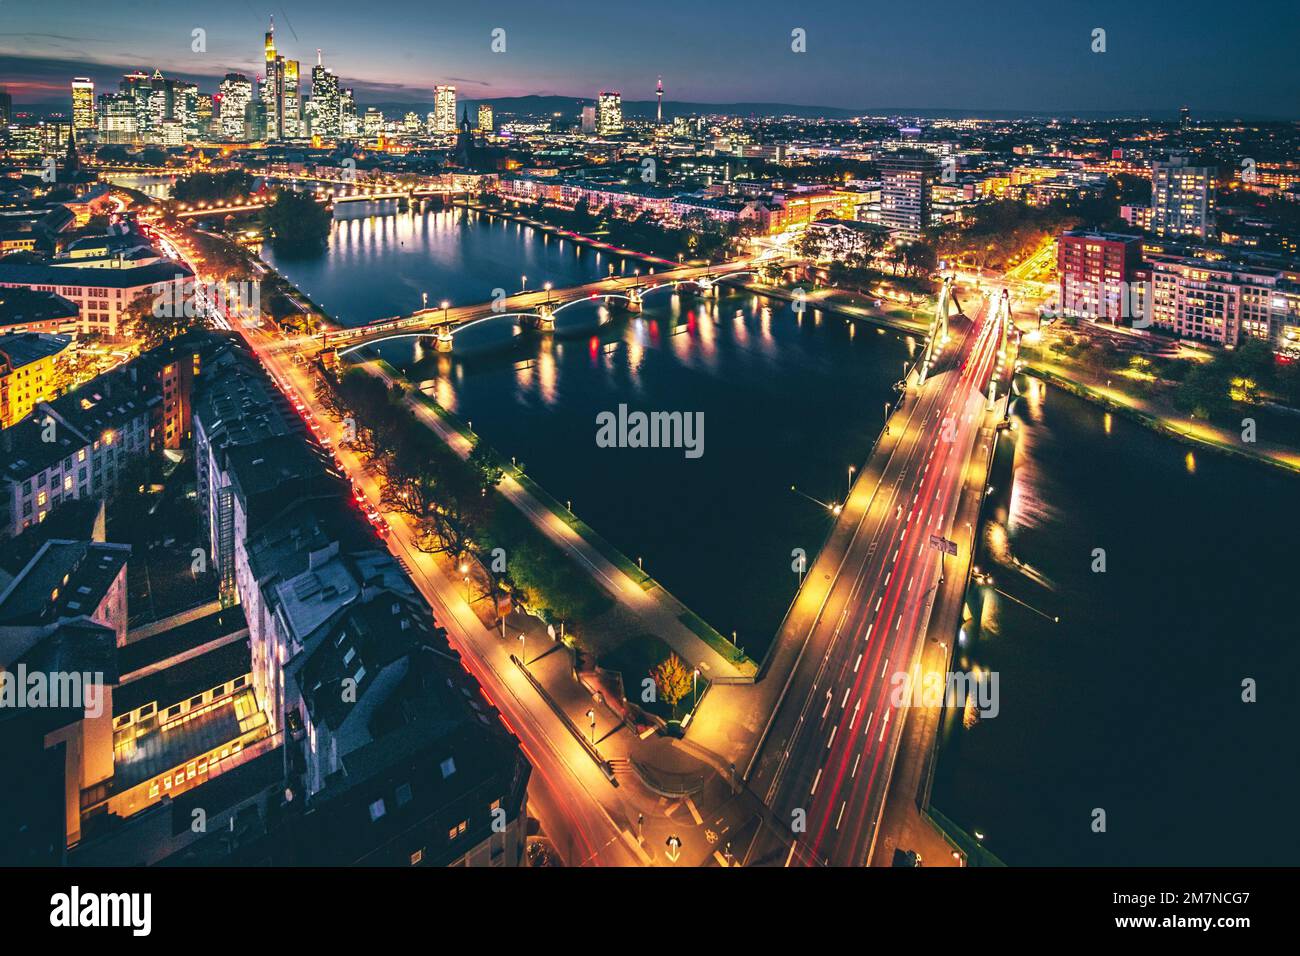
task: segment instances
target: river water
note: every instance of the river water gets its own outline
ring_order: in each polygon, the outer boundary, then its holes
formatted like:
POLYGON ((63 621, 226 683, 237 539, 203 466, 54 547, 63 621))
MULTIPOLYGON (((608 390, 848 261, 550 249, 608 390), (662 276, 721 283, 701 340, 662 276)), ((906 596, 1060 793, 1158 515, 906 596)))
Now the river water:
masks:
POLYGON ((1042 383, 1032 380, 1017 407, 1015 474, 1009 506, 985 531, 995 586, 1036 610, 988 590, 978 644, 964 646, 964 662, 999 674, 999 714, 970 728, 950 714, 935 780, 933 804, 968 831, 981 830, 990 849, 1012 865, 1294 865, 1300 842, 1289 818, 1300 782, 1294 733, 1288 727, 1290 680, 1300 670, 1295 607, 1294 518, 1300 479, 1266 467, 1192 449, 1042 383), (1244 684, 1257 682, 1257 703, 1243 703, 1244 684), (1093 830, 1097 810, 1104 811, 1104 833, 1093 830))
MULTIPOLYGON (((1015 479, 1008 505, 986 532, 996 586, 1036 611, 990 591, 979 636, 962 646, 962 662, 998 672, 1000 714, 966 729, 954 715, 947 721, 934 786, 934 804, 1010 864, 1293 864, 1300 846, 1287 816, 1299 784, 1294 737, 1284 722, 1289 678, 1298 671, 1293 586, 1296 477, 1189 448, 1034 381, 1016 408, 1015 479), (1243 703, 1243 682, 1257 681, 1258 703, 1243 703), (1097 548, 1105 549, 1106 571, 1092 571, 1097 548), (1098 809, 1105 812, 1105 832, 1093 832, 1098 809)), ((709 622, 761 657, 795 591, 792 549, 815 553, 830 524, 827 508, 790 490, 790 486, 826 504, 844 497, 849 466, 863 463, 914 341, 811 310, 800 317, 785 303, 725 290, 712 302, 662 291, 648 297, 642 315, 603 314, 595 303, 564 313, 566 333, 521 332, 507 347, 450 356, 427 353, 417 338, 387 342, 377 350, 530 474, 709 622), (689 459, 682 449, 599 448, 595 417, 622 404, 635 410, 703 413, 704 453, 689 459)), ((271 261, 331 312, 351 324, 411 311, 422 301, 472 302, 550 281, 558 288, 641 266, 508 222, 456 211, 397 211, 392 203, 340 208, 327 252, 315 260, 271 261)))

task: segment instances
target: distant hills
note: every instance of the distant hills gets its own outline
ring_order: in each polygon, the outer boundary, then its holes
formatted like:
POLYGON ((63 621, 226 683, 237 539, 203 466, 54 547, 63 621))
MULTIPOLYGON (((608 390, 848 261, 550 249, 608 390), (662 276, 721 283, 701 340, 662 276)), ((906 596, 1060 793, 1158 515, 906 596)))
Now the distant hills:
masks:
MULTIPOLYGON (((669 120, 676 116, 723 115, 747 118, 763 118, 789 116, 801 118, 847 119, 862 116, 934 119, 949 118, 1023 119, 1136 120, 1170 121, 1178 118, 1178 108, 1156 111, 1106 111, 1102 110, 1042 111, 943 109, 908 107, 865 107, 861 109, 767 102, 708 103, 675 101, 664 96, 664 119, 669 120)), ((475 110, 480 103, 491 104, 495 113, 537 117, 558 115, 577 119, 584 106, 595 105, 595 99, 552 95, 526 95, 522 96, 469 99, 458 101, 458 111, 468 105, 473 123, 475 110)), ((378 107, 388 116, 400 116, 411 110, 423 114, 433 109, 430 103, 390 102, 363 103, 359 108, 378 107)), ((622 105, 625 118, 652 119, 656 114, 656 100, 625 100, 622 105)), ((1195 119, 1222 121, 1234 119, 1279 119, 1249 114, 1237 114, 1220 111, 1192 111, 1195 119)))

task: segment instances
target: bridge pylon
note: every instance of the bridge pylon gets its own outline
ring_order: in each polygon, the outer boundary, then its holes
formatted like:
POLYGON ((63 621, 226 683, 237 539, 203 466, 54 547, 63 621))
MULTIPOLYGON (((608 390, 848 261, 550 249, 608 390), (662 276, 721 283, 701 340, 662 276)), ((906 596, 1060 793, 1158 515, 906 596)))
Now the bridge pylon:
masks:
POLYGON ((440 329, 435 339, 435 350, 439 352, 450 353, 453 347, 453 337, 450 331, 445 327, 440 329))
POLYGON ((954 277, 950 275, 944 278, 943 285, 938 297, 935 314, 931 321, 927 335, 926 348, 921 365, 918 384, 923 384, 933 363, 936 351, 948 339, 948 317, 953 296, 952 289, 954 277))
POLYGON ((1007 348, 1008 333, 1011 322, 1011 305, 1008 290, 1004 288, 999 304, 1000 315, 999 346, 999 356, 1005 359, 1007 348))

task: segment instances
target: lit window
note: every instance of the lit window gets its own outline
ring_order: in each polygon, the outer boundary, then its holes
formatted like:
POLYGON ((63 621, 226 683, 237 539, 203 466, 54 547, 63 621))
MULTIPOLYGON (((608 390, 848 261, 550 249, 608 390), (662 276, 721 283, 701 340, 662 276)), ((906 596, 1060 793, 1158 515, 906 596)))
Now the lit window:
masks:
POLYGON ((386 812, 384 800, 380 798, 369 805, 369 814, 371 822, 375 822, 384 816, 386 812))

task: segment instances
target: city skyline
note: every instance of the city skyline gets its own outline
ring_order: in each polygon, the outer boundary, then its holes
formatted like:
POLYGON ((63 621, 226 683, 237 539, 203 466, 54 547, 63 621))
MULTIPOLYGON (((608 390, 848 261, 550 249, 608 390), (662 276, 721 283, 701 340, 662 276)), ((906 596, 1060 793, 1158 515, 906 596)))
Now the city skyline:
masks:
POLYGON ((665 76, 665 103, 739 104, 764 103, 858 111, 1070 115, 1166 115, 1186 104, 1199 116, 1274 119, 1295 116, 1295 84, 1286 76, 1286 39, 1297 12, 1281 4, 1262 4, 1276 28, 1261 33, 1247 28, 1255 19, 1243 17, 1201 29, 1217 15, 1209 3, 1186 3, 1178 21, 1109 3, 1086 14, 1037 10, 1019 3, 1000 17, 978 16, 954 4, 921 21, 902 8, 873 12, 868 23, 850 5, 835 3, 827 11, 787 13, 768 2, 747 6, 743 24, 732 9, 701 11, 660 8, 651 19, 633 10, 605 10, 572 3, 541 17, 526 5, 510 2, 489 14, 439 24, 437 14, 407 0, 384 0, 360 10, 326 0, 307 11, 283 6, 259 9, 252 3, 203 15, 146 3, 114 2, 76 11, 66 32, 50 33, 41 21, 68 4, 9 13, 9 29, 0 35, 0 78, 19 109, 55 110, 65 105, 70 75, 89 76, 102 90, 133 69, 158 70, 210 90, 230 71, 259 75, 260 38, 273 15, 279 24, 278 43, 286 56, 308 63, 320 48, 339 75, 351 78, 361 104, 426 104, 439 84, 455 85, 465 101, 536 95, 594 99, 599 90, 621 90, 627 103, 654 102, 656 79, 665 76), (802 30, 805 53, 792 52, 794 30, 802 30), (1094 52, 1096 28, 1105 30, 1105 52, 1094 52), (202 53, 191 52, 196 28, 204 31, 202 53), (628 44, 601 42, 608 36, 627 36, 628 44))

